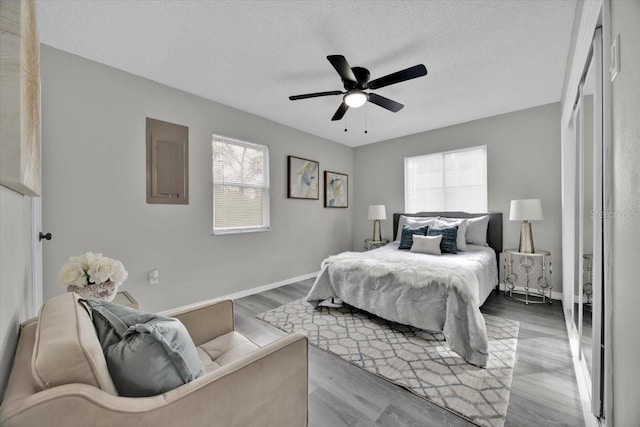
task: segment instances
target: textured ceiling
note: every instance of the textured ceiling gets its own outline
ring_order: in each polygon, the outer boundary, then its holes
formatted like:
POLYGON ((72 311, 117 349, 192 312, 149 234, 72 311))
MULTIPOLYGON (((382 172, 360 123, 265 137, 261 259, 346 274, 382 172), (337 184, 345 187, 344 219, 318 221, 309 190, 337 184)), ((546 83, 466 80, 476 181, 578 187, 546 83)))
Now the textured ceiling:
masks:
POLYGON ((393 138, 560 100, 576 0, 422 1, 67 1, 44 0, 37 3, 41 42, 46 44, 340 143, 356 146, 393 138), (288 95, 343 89, 338 75, 326 59, 329 54, 343 54, 352 66, 363 66, 370 70, 372 79, 423 62, 429 71, 427 76, 377 90, 379 94, 405 104, 405 108, 394 114, 372 104, 348 111, 343 121, 329 121, 342 100, 340 95, 289 102, 288 95), (369 134, 364 134, 365 120, 369 134))

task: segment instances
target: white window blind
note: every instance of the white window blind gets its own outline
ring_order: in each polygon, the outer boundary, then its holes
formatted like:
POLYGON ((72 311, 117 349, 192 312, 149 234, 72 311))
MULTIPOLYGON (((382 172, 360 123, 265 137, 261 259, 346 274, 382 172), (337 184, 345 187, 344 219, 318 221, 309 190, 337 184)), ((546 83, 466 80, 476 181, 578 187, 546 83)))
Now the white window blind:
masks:
POLYGON ((405 158, 405 212, 412 213, 423 211, 454 211, 487 212, 487 172, 486 145, 473 148, 405 158))
POLYGON ((213 210, 213 234, 220 234, 236 233, 269 230, 269 162, 267 146, 237 140, 213 134, 212 140, 213 210))

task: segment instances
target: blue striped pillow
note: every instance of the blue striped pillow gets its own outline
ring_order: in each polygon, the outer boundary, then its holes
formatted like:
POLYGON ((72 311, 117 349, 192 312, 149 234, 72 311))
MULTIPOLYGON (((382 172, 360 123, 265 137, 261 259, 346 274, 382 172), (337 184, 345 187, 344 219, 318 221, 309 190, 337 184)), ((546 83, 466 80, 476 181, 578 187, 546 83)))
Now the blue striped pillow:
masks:
POLYGON ((399 246, 399 249, 411 249, 413 242, 413 235, 416 234, 424 236, 427 232, 429 226, 424 226, 413 228, 405 224, 404 226, 403 224, 401 239, 399 246))
POLYGON ((427 236, 433 236, 442 235, 442 240, 440 244, 440 248, 442 253, 457 254, 457 234, 458 226, 448 228, 443 228, 429 227, 427 231, 427 236))

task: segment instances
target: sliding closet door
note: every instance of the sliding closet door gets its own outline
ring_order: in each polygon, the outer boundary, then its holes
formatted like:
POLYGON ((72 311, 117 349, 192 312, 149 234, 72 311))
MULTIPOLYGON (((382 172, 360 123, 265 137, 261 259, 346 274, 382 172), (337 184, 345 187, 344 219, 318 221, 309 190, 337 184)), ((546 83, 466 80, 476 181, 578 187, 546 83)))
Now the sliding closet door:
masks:
POLYGON ((573 318, 575 322, 578 341, 578 355, 583 376, 590 386, 591 410, 598 417, 602 417, 602 375, 604 318, 603 313, 603 222, 605 214, 603 207, 603 175, 602 66, 602 48, 601 33, 599 29, 594 36, 592 48, 579 89, 575 110, 577 168, 576 169, 576 258, 575 263, 576 273, 575 288, 573 298, 573 318))
POLYGON ((604 264, 603 237, 604 206, 603 199, 603 98, 602 30, 597 29, 594 37, 592 63, 595 85, 593 111, 593 178, 592 185, 593 209, 591 214, 593 227, 593 255, 591 275, 592 279, 592 333, 590 338, 592 343, 592 361, 591 365, 592 373, 592 413, 598 417, 602 416, 603 388, 604 383, 603 378, 604 332, 604 291, 603 268, 604 264))
POLYGON ((568 330, 572 351, 578 360, 577 373, 582 384, 587 384, 592 414, 603 419, 604 327, 604 250, 604 222, 606 214, 603 203, 603 172, 604 168, 603 143, 603 80, 602 41, 601 30, 596 30, 577 92, 574 107, 563 136, 563 242, 563 259, 566 263, 564 291, 565 314, 571 319, 568 330))
POLYGON ((579 87, 577 100, 573 114, 575 130, 575 173, 574 214, 573 218, 575 230, 574 231, 574 253, 575 257, 573 261, 574 279, 572 305, 572 317, 575 327, 575 339, 578 350, 578 357, 581 361, 584 359, 581 338, 583 330, 583 297, 582 299, 584 280, 584 232, 583 234, 584 226, 584 170, 583 147, 585 142, 584 107, 584 81, 582 81, 579 87))
POLYGON ((576 223, 577 213, 576 209, 577 203, 577 149, 578 115, 575 106, 563 131, 562 144, 562 235, 563 245, 562 252, 563 266, 564 264, 562 281, 563 289, 563 307, 572 348, 577 347, 578 315, 577 305, 573 303, 577 292, 577 276, 578 272, 577 263, 577 228, 576 223))
MULTIPOLYGON (((583 80, 579 86, 578 99, 574 113, 576 125, 576 197, 575 204, 576 208, 575 217, 575 239, 576 257, 574 265, 575 273, 575 279, 573 301, 573 310, 579 358, 583 364, 585 363, 584 350, 584 343, 582 339, 584 326, 584 307, 585 259, 585 255, 590 256, 590 252, 585 246, 586 242, 588 246, 589 240, 584 238, 590 235, 584 232, 586 219, 585 210, 585 177, 589 172, 585 173, 585 152, 584 148, 587 143, 584 130, 591 125, 584 120, 590 120, 590 115, 584 112, 585 104, 590 105, 589 99, 585 99, 585 81, 583 80)), ((586 380, 591 383, 590 377, 586 380)))
POLYGON ((593 417, 586 413, 586 425, 614 425, 610 416, 613 405, 611 341, 612 249, 613 206, 612 195, 612 146, 610 60, 611 30, 610 0, 595 0, 587 2, 579 2, 576 21, 575 47, 563 98, 562 112, 563 258, 563 301, 571 350, 574 357, 578 385, 582 401, 589 400, 593 417))

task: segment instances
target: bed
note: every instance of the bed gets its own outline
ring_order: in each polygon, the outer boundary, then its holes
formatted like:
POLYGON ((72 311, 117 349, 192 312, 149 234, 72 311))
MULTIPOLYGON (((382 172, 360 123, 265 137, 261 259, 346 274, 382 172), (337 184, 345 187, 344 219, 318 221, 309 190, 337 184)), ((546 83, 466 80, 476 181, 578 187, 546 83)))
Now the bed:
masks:
POLYGON ((394 241, 383 247, 366 252, 345 252, 328 258, 323 261, 320 273, 306 298, 308 302, 317 307, 324 301, 336 298, 345 303, 388 320, 431 331, 442 331, 450 348, 468 362, 485 368, 488 358, 487 336, 484 320, 479 309, 491 292, 498 284, 498 257, 502 249, 502 213, 474 214, 462 212, 423 212, 416 214, 394 214, 394 236, 398 236, 399 223, 409 218, 419 220, 424 217, 477 218, 489 215, 485 246, 468 244, 466 251, 455 254, 431 255, 398 250, 399 241, 394 241))

